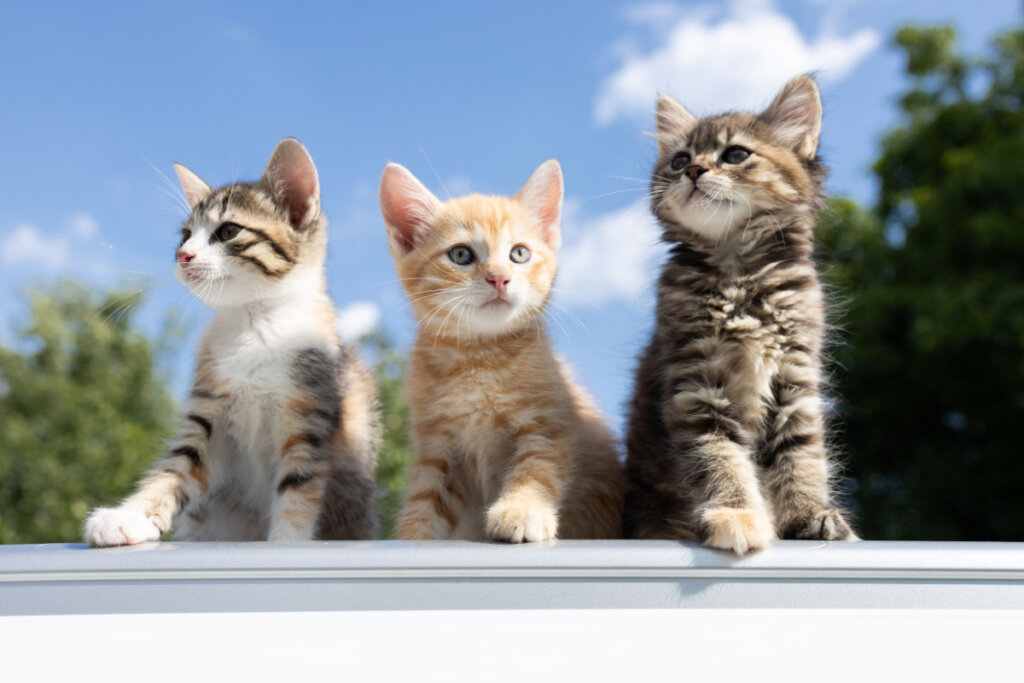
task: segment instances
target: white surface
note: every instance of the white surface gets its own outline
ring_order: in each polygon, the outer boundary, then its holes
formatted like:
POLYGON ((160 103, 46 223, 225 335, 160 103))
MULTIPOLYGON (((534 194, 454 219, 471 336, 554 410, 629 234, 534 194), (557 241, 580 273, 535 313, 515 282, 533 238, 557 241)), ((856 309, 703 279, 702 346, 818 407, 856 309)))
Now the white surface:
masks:
POLYGON ((1017 656, 1024 625, 1024 610, 836 610, 832 609, 616 610, 533 610, 380 611, 50 616, 0 617, 0 658, 5 681, 141 681, 224 680, 229 681, 336 680, 359 681, 640 681, 647 680, 714 681, 1003 681, 1020 680, 1017 656))

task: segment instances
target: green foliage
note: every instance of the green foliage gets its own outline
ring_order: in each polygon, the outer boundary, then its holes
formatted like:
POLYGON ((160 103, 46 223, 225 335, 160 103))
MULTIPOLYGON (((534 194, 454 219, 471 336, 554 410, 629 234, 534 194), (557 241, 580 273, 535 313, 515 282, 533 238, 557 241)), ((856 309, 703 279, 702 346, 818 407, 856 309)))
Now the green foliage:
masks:
POLYGON ((846 344, 835 350, 849 474, 857 484, 854 495, 861 531, 867 538, 978 540, 1024 539, 1024 509, 1018 499, 1024 468, 1017 431, 1024 420, 1024 229, 1024 163, 1024 31, 1017 29, 996 39, 992 56, 968 60, 957 53, 953 29, 909 27, 899 30, 895 42, 906 52, 911 88, 902 100, 903 122, 883 139, 881 156, 873 168, 881 184, 875 211, 865 212, 848 202, 834 201, 822 222, 821 236, 830 277, 846 304, 840 321, 846 344))
POLYGON ((384 491, 378 504, 381 538, 391 538, 407 481, 411 452, 408 434, 408 408, 404 396, 405 359, 401 352, 395 348, 385 334, 378 330, 362 340, 363 350, 373 357, 383 421, 383 438, 378 458, 376 476, 384 491))
POLYGON ((30 323, 21 333, 15 349, 0 347, 0 543, 31 543, 80 540, 82 519, 93 505, 116 503, 161 450, 175 409, 162 377, 155 371, 156 346, 132 326, 132 312, 139 302, 139 296, 116 291, 98 295, 71 283, 62 283, 49 290, 31 294, 30 323))
MULTIPOLYGON (((162 450, 176 420, 176 412, 156 357, 176 345, 181 335, 170 317, 157 346, 133 326, 132 314, 141 302, 139 296, 115 291, 97 294, 69 281, 30 295, 30 324, 20 332, 13 348, 0 347, 0 543, 36 543, 80 540, 82 520, 93 506, 117 504, 162 450)), ((382 332, 377 332, 364 339, 364 348, 373 359, 380 393, 384 432, 376 475, 384 490, 379 505, 382 535, 391 536, 406 482, 410 451, 407 435, 408 412, 403 395, 405 359, 382 332)))

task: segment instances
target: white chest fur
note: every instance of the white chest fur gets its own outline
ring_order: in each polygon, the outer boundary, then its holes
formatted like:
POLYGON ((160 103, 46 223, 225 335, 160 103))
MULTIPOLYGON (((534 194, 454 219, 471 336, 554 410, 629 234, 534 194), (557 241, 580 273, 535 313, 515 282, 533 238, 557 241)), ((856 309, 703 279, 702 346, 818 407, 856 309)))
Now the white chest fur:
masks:
POLYGON ((281 413, 287 401, 296 394, 293 365, 300 351, 313 348, 333 357, 336 353, 329 330, 324 330, 324 322, 315 303, 290 301, 276 305, 261 303, 219 311, 211 323, 206 339, 207 347, 212 357, 216 375, 231 398, 224 422, 228 432, 244 451, 261 456, 261 461, 270 458, 280 447, 284 437, 279 427, 281 413))

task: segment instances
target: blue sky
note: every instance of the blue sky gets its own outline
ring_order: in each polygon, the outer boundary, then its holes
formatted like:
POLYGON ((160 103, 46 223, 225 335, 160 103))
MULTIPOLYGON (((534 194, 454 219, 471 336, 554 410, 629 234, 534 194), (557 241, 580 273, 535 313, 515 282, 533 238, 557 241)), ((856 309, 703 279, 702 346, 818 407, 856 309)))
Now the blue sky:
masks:
POLYGON ((313 3, 12 3, 5 7, 0 36, 0 344, 25 320, 21 294, 67 274, 103 287, 116 284, 147 290, 150 301, 140 320, 152 330, 168 307, 182 309, 191 332, 174 369, 178 395, 186 386, 195 338, 210 315, 172 278, 173 254, 181 219, 171 164, 181 161, 214 185, 259 177, 277 140, 294 135, 308 147, 319 169, 324 207, 332 223, 328 268, 330 289, 351 332, 377 320, 403 346, 411 340, 412 322, 395 277, 376 201, 376 186, 387 160, 404 164, 441 198, 471 191, 511 194, 545 158, 560 159, 566 179, 566 209, 553 338, 618 428, 629 396, 634 359, 649 334, 660 247, 646 208, 646 178, 656 153, 649 132, 656 89, 670 93, 698 114, 763 106, 790 76, 812 70, 819 74, 826 106, 821 150, 832 171, 829 192, 871 202, 875 190, 868 172, 882 133, 896 121, 895 97, 904 85, 900 55, 888 45, 894 28, 906 22, 953 22, 967 50, 980 50, 991 35, 1021 19, 1018 0, 960 3, 919 0, 737 0, 729 2, 313 3))

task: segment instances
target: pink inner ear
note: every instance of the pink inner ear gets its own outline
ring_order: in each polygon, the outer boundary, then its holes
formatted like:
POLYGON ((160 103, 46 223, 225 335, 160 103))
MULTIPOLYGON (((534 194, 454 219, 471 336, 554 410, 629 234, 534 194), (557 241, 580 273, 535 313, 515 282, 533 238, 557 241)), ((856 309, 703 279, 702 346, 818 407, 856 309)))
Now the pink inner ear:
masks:
POLYGON ((766 110, 759 117, 776 127, 776 134, 800 154, 810 157, 816 153, 821 120, 821 105, 817 89, 813 81, 805 77, 799 77, 789 82, 766 110))
POLYGON ((180 164, 174 164, 174 168, 190 208, 194 209, 197 204, 210 192, 210 187, 188 168, 180 164))
POLYGON ((282 179, 284 187, 284 202, 288 209, 292 226, 297 228, 305 217, 311 207, 311 200, 316 188, 316 181, 306 173, 299 172, 298 169, 291 169, 291 175, 282 179))
POLYGON ((689 134, 699 120, 689 112, 670 96, 662 94, 658 97, 656 113, 656 137, 659 148, 659 153, 663 154, 679 139, 689 134))
POLYGON ((551 226, 559 222, 561 213, 561 202, 562 196, 560 179, 556 179, 550 182, 544 187, 542 192, 539 197, 540 203, 540 208, 537 214, 546 231, 551 226))
POLYGON ((414 248, 417 235, 429 221, 440 202, 405 168, 397 164, 389 164, 382 177, 379 196, 382 214, 391 236, 406 252, 414 248))
POLYGON ((557 161, 549 160, 540 166, 517 194, 516 197, 539 223, 545 240, 552 248, 558 249, 561 241, 559 227, 562 209, 563 185, 561 170, 557 161))
POLYGON ((279 144, 265 173, 265 177, 269 184, 277 202, 287 210, 292 227, 297 229, 319 199, 319 192, 317 172, 310 156, 298 141, 289 139, 279 144))

